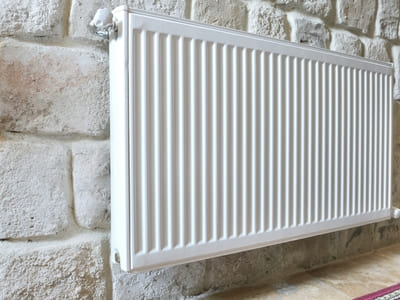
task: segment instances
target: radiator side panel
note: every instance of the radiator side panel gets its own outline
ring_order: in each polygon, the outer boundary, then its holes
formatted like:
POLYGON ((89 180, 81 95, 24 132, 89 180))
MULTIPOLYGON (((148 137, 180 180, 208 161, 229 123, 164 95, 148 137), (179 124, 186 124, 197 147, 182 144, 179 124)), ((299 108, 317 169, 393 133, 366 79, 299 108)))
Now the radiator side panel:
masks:
POLYGON ((111 148, 110 150, 111 172, 111 227, 112 231, 111 238, 111 260, 121 263, 121 268, 127 270, 131 268, 131 255, 130 248, 131 232, 129 226, 131 220, 131 216, 129 210, 131 198, 129 189, 130 185, 129 162, 129 99, 128 48, 128 13, 126 10, 115 13, 114 16, 118 31, 110 36, 109 48, 110 52, 110 139, 111 148))

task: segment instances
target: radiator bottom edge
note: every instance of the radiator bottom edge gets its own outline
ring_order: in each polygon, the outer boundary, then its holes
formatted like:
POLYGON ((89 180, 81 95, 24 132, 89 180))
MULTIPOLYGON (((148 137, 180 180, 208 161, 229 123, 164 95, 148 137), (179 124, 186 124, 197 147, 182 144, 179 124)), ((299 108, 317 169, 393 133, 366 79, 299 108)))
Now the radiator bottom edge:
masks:
POLYGON ((241 236, 230 239, 211 241, 205 243, 181 247, 153 252, 134 254, 131 258, 132 265, 130 270, 123 271, 140 272, 176 265, 222 256, 255 249, 324 234, 386 220, 391 218, 391 208, 382 210, 356 216, 353 216, 294 227, 287 228, 244 236, 241 236), (168 260, 168 264, 164 263, 168 260))

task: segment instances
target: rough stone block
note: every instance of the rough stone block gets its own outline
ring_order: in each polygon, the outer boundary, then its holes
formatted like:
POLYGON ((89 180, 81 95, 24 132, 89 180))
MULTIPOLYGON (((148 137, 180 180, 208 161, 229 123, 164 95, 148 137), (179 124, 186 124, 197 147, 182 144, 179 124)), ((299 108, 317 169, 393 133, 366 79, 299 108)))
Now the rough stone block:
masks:
POLYGON ((351 55, 360 56, 362 56, 363 52, 363 45, 360 39, 355 35, 351 33, 346 31, 332 30, 331 32, 332 38, 332 40, 330 46, 331 50, 332 50, 344 53, 351 55))
POLYGON ((361 1, 355 0, 339 0, 336 2, 337 16, 337 24, 344 25, 348 27, 360 30, 364 34, 368 33, 374 19, 375 12, 376 8, 376 0, 365 0, 361 1))
POLYGON ((400 219, 391 219, 389 220, 372 224, 373 232, 373 246, 375 249, 387 246, 398 242, 400 238, 400 219))
MULTIPOLYGON (((393 105, 392 112, 392 117, 393 119, 392 124, 393 140, 392 142, 394 147, 398 145, 400 148, 400 102, 398 101, 394 101, 392 105, 393 105)), ((400 155, 400 150, 399 153, 400 155)))
POLYGON ((329 30, 324 23, 320 20, 316 18, 307 17, 303 15, 296 13, 288 13, 288 19, 290 23, 292 28, 291 35, 291 40, 298 43, 308 44, 309 45, 322 48, 327 48, 330 38, 330 34, 329 30))
POLYGON ((0 224, 0 239, 4 239, 28 237, 57 234, 67 228, 69 221, 71 198, 70 169, 69 165, 70 159, 70 154, 68 149, 60 145, 18 141, 0 141, 0 209, 1 213, 0 224))
POLYGON ((390 40, 397 39, 399 35, 398 34, 399 23, 400 15, 400 4, 399 0, 378 0, 378 8, 376 17, 375 32, 375 36, 386 38, 390 40))
POLYGON ((396 207, 400 207, 400 152, 399 145, 395 145, 393 151, 394 152, 392 158, 392 191, 391 189, 392 195, 392 205, 396 207))
POLYGON ((285 15, 279 10, 266 3, 257 3, 257 4, 249 6, 249 25, 248 32, 259 34, 265 36, 272 37, 280 39, 289 39, 289 25, 285 15))
POLYGON ((239 0, 228 0, 224 1, 206 0, 194 0, 192 7, 192 18, 195 20, 206 23, 216 25, 233 28, 234 29, 246 30, 247 24, 247 13, 246 6, 239 0))
POLYGON ((296 9, 321 17, 327 17, 330 13, 332 9, 332 5, 331 0, 276 0, 274 4, 284 10, 291 10, 296 9))
POLYGON ((92 233, 81 235, 61 241, 43 242, 0 242, 0 250, 2 254, 0 258, 0 299, 7 299, 111 299, 111 292, 108 286, 108 256, 109 248, 106 234, 92 233))
POLYGON ((393 46, 392 49, 392 54, 394 65, 394 76, 395 80, 393 92, 393 98, 396 99, 400 99, 400 46, 393 46))
POLYGON ((49 46, 19 42, 7 39, 0 43, 0 129, 7 131, 53 134, 74 134, 100 136, 108 134, 109 107, 108 59, 106 54, 95 49, 86 49, 49 46))
MULTIPOLYGON (((321 265, 325 264, 337 258, 336 234, 333 232, 328 234, 320 235, 283 244, 282 244, 281 248, 283 259, 282 268, 285 273, 296 273, 321 265)), ((277 274, 281 273, 283 270, 278 270, 277 274)))
POLYGON ((69 23, 69 34, 72 38, 98 40, 102 40, 103 39, 91 33, 88 28, 88 25, 96 13, 97 9, 106 7, 111 10, 123 4, 128 4, 130 8, 137 8, 182 18, 185 17, 186 7, 187 1, 183 0, 160 0, 156 1, 152 0, 130 0, 126 1, 120 0, 98 0, 92 1, 72 0, 71 11, 69 23))
POLYGON ((365 51, 364 56, 368 58, 376 60, 389 62, 390 61, 390 57, 387 49, 389 48, 388 43, 386 40, 378 38, 370 39, 366 38, 362 38, 362 42, 364 43, 364 47, 365 51))
MULTIPOLYGON (((144 0, 144 8, 147 10, 182 18, 186 17, 186 8, 188 1, 182 0, 156 0, 158 1, 150 0, 144 0)), ((129 0, 132 2, 136 2, 139 0, 129 0)))
POLYGON ((345 230, 339 231, 335 233, 336 237, 336 243, 335 245, 337 249, 337 257, 342 258, 370 251, 372 248, 373 233, 371 225, 365 225, 345 230))
POLYGON ((335 241, 333 234, 327 234, 306 239, 280 244, 235 254, 220 257, 207 260, 206 274, 204 285, 204 290, 209 290, 232 287, 232 286, 255 285, 263 284, 283 274, 287 275, 300 272, 306 269, 326 263, 336 258, 336 249, 334 246, 335 241))
POLYGON ((300 3, 300 0, 275 0, 274 3, 277 6, 285 10, 290 10, 298 8, 300 3))
POLYGON ((92 142, 86 141, 74 143, 72 147, 73 159, 73 176, 74 198, 75 217, 79 225, 90 229, 103 228, 109 228, 110 216, 110 180, 109 141, 98 141, 92 142))
POLYGON ((17 1, 9 0, 0 0, 0 35, 7 36, 28 36, 43 37, 62 36, 64 32, 64 14, 66 7, 66 0, 51 0, 47 1, 43 0, 34 0, 36 1, 24 0, 17 1))
POLYGON ((124 272, 120 270, 119 265, 115 264, 112 265, 113 287, 113 299, 180 299, 184 296, 190 296, 197 295, 205 291, 203 286, 203 282, 206 274, 206 261, 192 263, 166 268, 148 272, 136 273, 136 274, 124 272))
POLYGON ((262 279, 266 280, 270 275, 280 271, 284 264, 283 257, 282 245, 275 245, 272 246, 240 253, 209 259, 207 262, 207 271, 204 284, 206 289, 214 290, 220 288, 227 288, 231 286, 240 286, 252 283, 257 283, 262 279))
POLYGON ((315 15, 322 17, 327 17, 331 11, 332 9, 332 5, 331 0, 300 0, 301 5, 304 10, 309 13, 315 15))

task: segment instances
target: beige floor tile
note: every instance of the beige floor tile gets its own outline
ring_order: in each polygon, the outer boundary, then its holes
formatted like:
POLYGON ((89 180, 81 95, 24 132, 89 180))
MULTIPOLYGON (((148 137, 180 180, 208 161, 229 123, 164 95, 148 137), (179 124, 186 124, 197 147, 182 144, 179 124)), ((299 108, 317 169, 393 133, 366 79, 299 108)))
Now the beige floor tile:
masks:
POLYGON ((249 300, 262 299, 301 300, 305 299, 310 300, 335 300, 350 299, 370 293, 395 284, 400 283, 400 243, 395 245, 353 258, 349 260, 330 265, 314 270, 305 273, 297 274, 281 280, 276 279, 276 283, 267 282, 265 286, 240 288, 212 295, 206 299, 216 299, 249 300))
POLYGON ((210 296, 205 299, 210 300, 227 299, 232 300, 247 300, 264 299, 268 299, 266 298, 268 294, 268 293, 272 292, 272 288, 268 286, 260 288, 247 287, 235 289, 224 292, 218 293, 210 296))
POLYGON ((319 279, 333 287, 352 297, 357 297, 386 287, 400 282, 400 265, 395 267, 390 260, 375 253, 374 254, 356 258, 350 261, 341 263, 336 265, 329 266, 308 272, 313 276, 319 279))
POLYGON ((398 266, 400 266, 400 244, 396 244, 382 249, 380 249, 375 252, 379 255, 387 257, 395 261, 398 261, 398 266))
POLYGON ((333 288, 320 280, 305 273, 292 276, 285 280, 275 284, 271 284, 263 287, 250 287, 237 289, 221 293, 211 296, 207 299, 215 300, 220 299, 245 300, 277 299, 282 300, 304 300, 302 299, 313 300, 329 299, 336 300, 346 300, 351 298, 348 296, 333 288), (321 293, 323 293, 323 299, 322 297, 321 293))
POLYGON ((272 293, 270 293, 271 299, 280 299, 284 300, 295 299, 301 300, 305 299, 314 300, 321 300, 321 293, 323 293, 323 299, 328 299, 336 300, 349 299, 349 297, 319 279, 306 273, 302 274, 295 275, 282 283, 273 285, 274 289, 272 293))

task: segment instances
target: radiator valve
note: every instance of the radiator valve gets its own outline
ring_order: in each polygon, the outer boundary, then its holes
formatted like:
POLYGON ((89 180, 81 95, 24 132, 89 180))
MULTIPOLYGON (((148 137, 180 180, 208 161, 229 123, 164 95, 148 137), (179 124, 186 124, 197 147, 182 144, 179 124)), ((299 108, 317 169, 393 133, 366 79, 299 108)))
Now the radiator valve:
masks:
POLYGON ((102 9, 98 9, 94 17, 90 23, 89 22, 89 27, 93 33, 100 36, 101 37, 107 39, 109 38, 110 31, 116 31, 116 27, 114 22, 113 21, 113 16, 111 12, 108 8, 100 8, 102 9))
POLYGON ((400 218, 400 209, 396 207, 392 207, 392 218, 396 219, 400 218))

